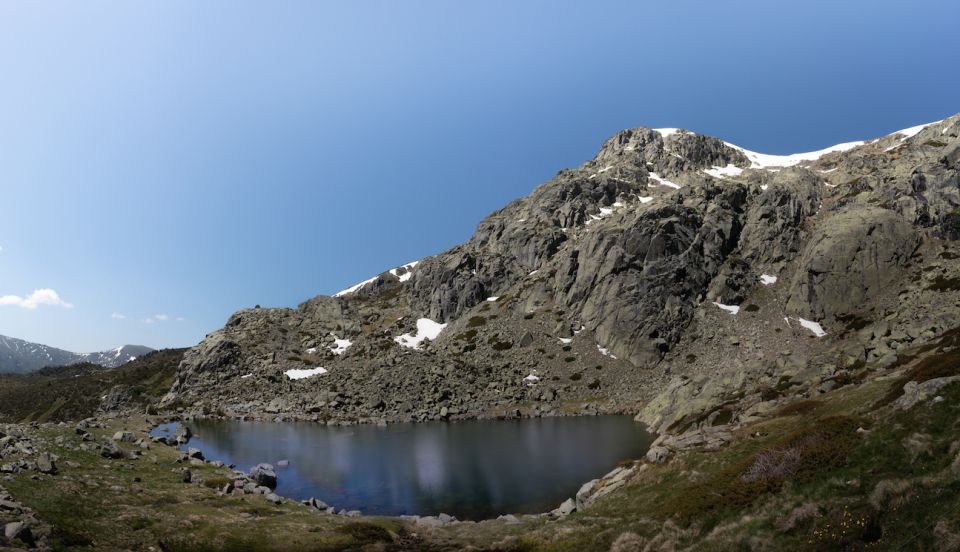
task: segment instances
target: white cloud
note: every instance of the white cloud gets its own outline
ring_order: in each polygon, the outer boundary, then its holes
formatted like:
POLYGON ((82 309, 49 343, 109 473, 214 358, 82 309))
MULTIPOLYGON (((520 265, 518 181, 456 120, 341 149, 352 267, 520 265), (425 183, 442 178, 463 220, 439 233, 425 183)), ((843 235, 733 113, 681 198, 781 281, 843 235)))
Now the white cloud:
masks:
POLYGON ((146 318, 142 320, 143 325, 144 324, 152 324, 156 321, 152 318, 146 318))
POLYGON ((167 321, 169 320, 169 316, 165 314, 158 314, 154 316, 155 319, 159 321, 167 321))
POLYGON ((120 320, 128 318, 124 315, 119 313, 114 312, 109 316, 113 319, 116 319, 120 320))
POLYGON ((185 321, 185 318, 181 316, 178 316, 176 319, 176 321, 180 322, 185 321))
POLYGON ((36 290, 26 298, 15 295, 8 295, 0 296, 0 306, 10 305, 32 310, 36 309, 40 305, 59 306, 64 308, 71 309, 74 305, 62 300, 55 290, 47 288, 36 289, 36 290))

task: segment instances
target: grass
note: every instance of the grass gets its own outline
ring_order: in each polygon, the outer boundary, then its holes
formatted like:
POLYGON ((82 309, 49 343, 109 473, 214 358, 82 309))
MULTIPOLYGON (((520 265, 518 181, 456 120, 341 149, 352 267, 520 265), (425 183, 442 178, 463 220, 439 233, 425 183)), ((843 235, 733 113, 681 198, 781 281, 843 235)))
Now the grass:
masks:
MULTIPOLYGON (((229 470, 206 466, 191 466, 194 475, 203 479, 202 485, 183 484, 179 476, 179 455, 173 448, 157 445, 140 459, 108 461, 101 459, 96 452, 58 448, 60 476, 33 479, 27 473, 2 483, 10 492, 36 511, 41 519, 52 525, 51 544, 54 549, 109 550, 142 549, 162 543, 166 550, 356 550, 373 543, 393 543, 403 531, 403 525, 395 520, 371 518, 360 521, 320 513, 296 504, 273 505, 258 495, 220 497, 214 489, 230 480, 229 470)), ((59 437, 68 442, 76 438, 68 428, 43 429, 42 436, 48 443, 59 437)), ((118 421, 108 428, 92 430, 99 441, 115 431, 131 427, 118 421)))

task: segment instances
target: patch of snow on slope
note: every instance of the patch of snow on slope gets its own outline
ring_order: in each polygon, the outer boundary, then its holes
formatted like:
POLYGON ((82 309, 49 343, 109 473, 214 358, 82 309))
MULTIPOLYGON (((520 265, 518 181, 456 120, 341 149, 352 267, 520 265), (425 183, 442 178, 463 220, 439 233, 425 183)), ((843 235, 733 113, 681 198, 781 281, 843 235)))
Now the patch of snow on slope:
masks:
POLYGON ((399 281, 404 282, 410 279, 413 274, 412 269, 422 261, 417 260, 393 269, 389 271, 392 275, 398 277, 399 281), (403 274, 397 274, 401 269, 405 270, 403 274))
POLYGON ((900 135, 903 137, 899 140, 906 140, 913 137, 919 133, 924 129, 929 126, 938 123, 942 121, 935 121, 927 124, 918 125, 897 131, 891 134, 896 135, 900 135))
POLYGON ((662 185, 677 189, 681 188, 681 186, 676 184, 661 177, 655 172, 650 172, 649 177, 655 181, 658 185, 662 185))
POLYGON ((341 355, 352 345, 352 341, 345 339, 338 339, 334 334, 334 341, 335 345, 332 347, 330 347, 331 352, 337 355, 341 355))
POLYGON ((574 340, 571 338, 558 338, 561 343, 565 345, 568 344, 569 344, 574 340))
POLYGON ((680 129, 676 128, 658 128, 653 130, 657 132, 664 138, 668 137, 679 132, 680 129))
POLYGON ((799 323, 805 328, 811 331, 817 337, 821 337, 826 335, 826 332, 824 331, 819 323, 801 318, 798 318, 799 323))
POLYGON ((434 340, 442 331, 447 325, 436 322, 426 318, 417 319, 417 330, 416 335, 404 334, 393 339, 402 346, 410 348, 418 349, 423 341, 427 339, 434 340))
POLYGON ((602 347, 598 344, 597 343, 597 348, 599 352, 603 355, 611 358, 615 360, 617 359, 617 357, 610 353, 608 349, 602 347))
POLYGON ((824 149, 811 152, 798 153, 787 155, 777 155, 765 154, 751 151, 731 143, 723 142, 727 145, 743 153, 751 162, 751 168, 787 167, 791 167, 807 161, 814 161, 829 153, 846 151, 852 149, 865 143, 864 141, 857 141, 834 145, 824 149))
POLYGON ((640 196, 638 195, 637 197, 641 204, 644 204, 653 201, 654 197, 648 197, 640 196))
POLYGON ((527 382, 531 385, 537 382, 539 382, 540 378, 534 374, 532 373, 522 379, 527 382))
POLYGON ((486 301, 491 302, 496 302, 499 298, 499 296, 491 296, 486 299, 486 301))
POLYGON ((334 294, 333 297, 340 297, 351 294, 357 291, 367 285, 374 282, 378 276, 374 276, 355 285, 340 291, 334 294))
POLYGON ((763 285, 771 285, 776 283, 779 277, 775 276, 766 274, 761 274, 760 280, 763 285))
POLYGON ((318 367, 311 369, 291 369, 284 372, 287 377, 291 380, 297 380, 309 378, 318 375, 326 374, 329 371, 322 367, 318 367))
POLYGON ((716 302, 711 302, 717 307, 728 312, 732 315, 737 315, 741 307, 733 305, 727 305, 716 302))
POLYGON ((710 169, 703 170, 705 173, 716 178, 723 178, 731 176, 739 176, 743 171, 743 169, 732 164, 729 164, 724 167, 719 167, 715 166, 710 169))

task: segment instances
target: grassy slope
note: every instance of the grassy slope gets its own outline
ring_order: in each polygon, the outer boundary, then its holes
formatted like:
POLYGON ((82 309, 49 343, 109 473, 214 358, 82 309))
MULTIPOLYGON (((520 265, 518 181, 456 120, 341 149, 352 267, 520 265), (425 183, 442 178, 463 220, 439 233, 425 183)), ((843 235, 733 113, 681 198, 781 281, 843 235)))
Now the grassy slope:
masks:
POLYGON ((0 375, 0 422, 79 420, 94 415, 103 396, 115 385, 130 385, 135 404, 145 406, 169 391, 176 369, 186 349, 169 349, 151 353, 115 369, 107 369, 87 363, 64 367, 46 368, 34 373, 25 375, 0 375))
MULTIPOLYGON (((118 550, 157 550, 345 550, 369 543, 396 539, 400 524, 390 520, 366 519, 362 521, 322 514, 291 504, 275 506, 261 496, 221 497, 212 487, 229 477, 229 470, 209 466, 190 466, 193 475, 211 483, 195 485, 181 483, 179 453, 167 446, 156 446, 137 460, 104 460, 95 452, 57 448, 59 475, 31 478, 28 474, 2 483, 12 494, 36 510, 42 519, 53 526, 51 543, 55 549, 118 550)), ((115 431, 144 425, 143 421, 117 420, 105 429, 91 430, 100 442, 115 431)), ((48 426, 42 433, 42 439, 52 443, 57 437, 71 439, 72 430, 48 426)))
MULTIPOLYGON (((365 519, 360 522, 319 514, 293 505, 271 506, 260 497, 221 498, 210 488, 179 483, 173 451, 165 447, 148 452, 158 460, 104 461, 92 453, 65 451, 62 457, 75 461, 79 468, 61 464, 61 475, 36 479, 22 476, 4 485, 55 527, 55 542, 107 549, 142 549, 162 542, 169 550, 349 550, 372 544, 390 550, 459 550, 471 544, 479 549, 569 551, 641 550, 649 544, 651 550, 805 550, 960 549, 960 383, 944 387, 938 393, 945 400, 924 402, 907 411, 893 409, 889 401, 904 382, 960 373, 960 338, 953 335, 907 359, 893 372, 872 372, 864 384, 854 383, 813 399, 801 399, 770 414, 766 420, 738 429, 736 442, 716 452, 687 451, 665 465, 643 465, 629 486, 558 522, 540 521, 516 525, 488 522, 430 529, 383 519, 365 519), (780 459, 786 450, 799 450, 790 468, 748 481, 743 478, 761 457, 780 459)), ((223 477, 224 473, 207 467, 197 469, 204 478, 223 477)), ((47 432, 67 435, 67 430, 48 428, 47 432)))
POLYGON ((905 381, 960 374, 960 349, 945 348, 914 359, 897 374, 838 389, 821 397, 789 405, 765 420, 738 430, 736 443, 717 452, 689 451, 664 466, 644 465, 631 485, 562 521, 530 528, 523 537, 506 538, 495 525, 457 526, 434 531, 432 538, 450 543, 498 544, 503 548, 558 551, 640 550, 649 543, 652 549, 732 550, 743 549, 778 550, 956 550, 960 545, 960 382, 940 389, 942 401, 922 403, 907 411, 894 410, 889 404, 892 388, 901 389, 905 381), (789 473, 746 482, 743 477, 760 456, 782 458, 782 453, 801 443, 801 456, 789 473))

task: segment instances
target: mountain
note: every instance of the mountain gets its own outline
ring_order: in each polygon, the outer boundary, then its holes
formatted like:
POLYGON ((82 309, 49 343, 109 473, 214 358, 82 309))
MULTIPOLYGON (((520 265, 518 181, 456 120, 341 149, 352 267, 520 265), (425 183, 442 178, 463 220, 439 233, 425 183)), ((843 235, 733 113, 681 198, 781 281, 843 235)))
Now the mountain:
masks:
POLYGON ((617 132, 585 165, 564 171, 482 221, 469 241, 437 255, 390 270, 334 295, 314 297, 295 308, 244 308, 185 355, 164 405, 196 411, 218 409, 235 414, 279 413, 293 417, 348 422, 629 412, 663 434, 748 418, 778 397, 807 396, 841 384, 867 366, 881 374, 907 349, 927 344, 960 324, 960 116, 876 138, 792 156, 762 154, 686 130, 638 128, 617 132))
POLYGON ((125 345, 108 351, 91 353, 80 353, 81 361, 102 366, 108 368, 116 368, 149 353, 155 351, 152 348, 139 345, 125 345))
POLYGON ((134 345, 126 345, 109 351, 90 353, 75 353, 10 337, 0 335, 0 373, 23 373, 32 372, 48 366, 61 366, 83 362, 87 362, 109 368, 115 368, 152 351, 149 347, 134 345))

